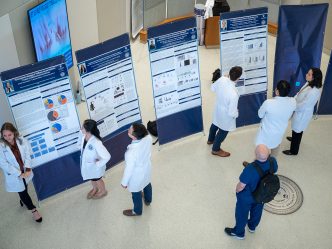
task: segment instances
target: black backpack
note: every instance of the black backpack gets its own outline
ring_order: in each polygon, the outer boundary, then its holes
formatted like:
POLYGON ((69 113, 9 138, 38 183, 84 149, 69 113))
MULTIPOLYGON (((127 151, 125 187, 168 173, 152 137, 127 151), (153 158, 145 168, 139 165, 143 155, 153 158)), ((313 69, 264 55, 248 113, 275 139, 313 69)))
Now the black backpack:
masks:
POLYGON ((277 194, 280 188, 280 182, 278 176, 274 174, 273 163, 270 157, 269 161, 270 165, 270 169, 266 172, 264 173, 262 169, 254 161, 254 167, 260 176, 260 180, 256 188, 252 193, 253 197, 257 203, 267 203, 273 200, 274 198, 277 194))
MULTIPOLYGON (((158 134, 157 125, 156 121, 148 121, 147 125, 147 129, 150 134, 156 137, 158 137, 158 134)), ((159 140, 158 138, 154 143, 153 141, 153 145, 155 145, 159 140)))
POLYGON ((212 74, 212 82, 215 82, 217 80, 221 77, 221 72, 219 68, 215 70, 212 74))

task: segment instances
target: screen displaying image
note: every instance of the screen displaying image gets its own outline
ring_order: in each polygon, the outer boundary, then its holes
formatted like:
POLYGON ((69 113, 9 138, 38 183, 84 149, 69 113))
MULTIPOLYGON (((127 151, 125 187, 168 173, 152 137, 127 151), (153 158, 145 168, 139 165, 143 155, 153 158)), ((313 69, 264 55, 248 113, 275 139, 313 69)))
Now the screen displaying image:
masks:
POLYGON ((69 68, 73 65, 72 56, 72 52, 66 6, 66 0, 46 0, 46 1, 29 10, 28 13, 33 39, 37 60, 40 61, 60 55, 64 55, 66 62, 67 67, 69 68))

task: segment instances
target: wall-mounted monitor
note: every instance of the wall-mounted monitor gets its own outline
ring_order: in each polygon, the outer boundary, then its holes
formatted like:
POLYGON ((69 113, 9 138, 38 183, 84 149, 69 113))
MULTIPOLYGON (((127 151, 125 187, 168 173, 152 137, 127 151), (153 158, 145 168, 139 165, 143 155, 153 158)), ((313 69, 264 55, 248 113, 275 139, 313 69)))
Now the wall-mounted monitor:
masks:
POLYGON ((71 44, 67 12, 66 4, 66 0, 46 0, 28 11, 29 20, 30 24, 37 61, 41 61, 53 57, 60 55, 64 55, 67 67, 69 68, 73 65, 71 44))

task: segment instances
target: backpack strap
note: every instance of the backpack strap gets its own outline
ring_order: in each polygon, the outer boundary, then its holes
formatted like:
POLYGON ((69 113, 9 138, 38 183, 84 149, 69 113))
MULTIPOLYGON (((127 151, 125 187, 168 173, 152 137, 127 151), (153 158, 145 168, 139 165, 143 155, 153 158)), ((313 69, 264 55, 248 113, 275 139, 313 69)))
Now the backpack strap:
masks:
POLYGON ((264 175, 265 175, 262 169, 261 170, 261 166, 260 168, 259 166, 254 160, 253 165, 254 167, 258 173, 261 179, 264 175))
POLYGON ((274 162, 270 156, 269 158, 269 162, 270 166, 269 171, 270 174, 274 174, 274 169, 273 165, 274 167, 274 162))
MULTIPOLYGON (((264 172, 255 161, 253 163, 254 167, 258 173, 261 179, 267 172, 264 172)), ((275 173, 274 170, 274 162, 270 156, 268 159, 269 160, 269 164, 270 166, 268 171, 270 174, 274 174, 275 173)))

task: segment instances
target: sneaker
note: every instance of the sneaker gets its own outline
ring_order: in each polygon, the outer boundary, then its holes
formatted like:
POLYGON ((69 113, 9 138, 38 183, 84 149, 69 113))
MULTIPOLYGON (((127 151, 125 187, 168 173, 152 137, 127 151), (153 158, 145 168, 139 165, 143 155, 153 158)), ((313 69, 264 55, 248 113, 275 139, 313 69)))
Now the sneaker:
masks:
POLYGON ((144 199, 144 203, 146 206, 150 206, 151 202, 149 202, 144 199))
POLYGON ((234 237, 237 239, 242 240, 244 239, 244 236, 240 236, 234 233, 232 228, 226 227, 224 230, 227 235, 234 237))
POLYGON ((250 229, 248 226, 248 231, 251 233, 255 233, 255 229, 250 229))

